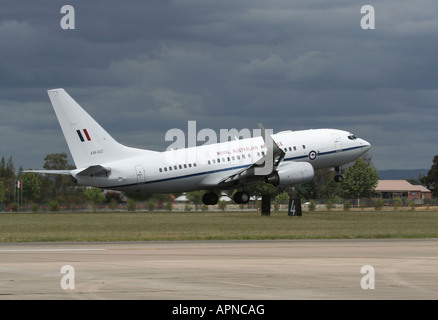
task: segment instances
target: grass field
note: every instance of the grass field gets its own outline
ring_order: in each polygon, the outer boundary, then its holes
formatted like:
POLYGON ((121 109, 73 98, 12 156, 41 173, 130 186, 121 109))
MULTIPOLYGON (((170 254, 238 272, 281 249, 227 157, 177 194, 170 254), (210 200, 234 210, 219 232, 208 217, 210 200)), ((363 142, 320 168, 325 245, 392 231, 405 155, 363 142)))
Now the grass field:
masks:
POLYGON ((366 238, 438 238, 438 211, 396 211, 304 212, 302 217, 288 217, 286 212, 273 213, 269 216, 262 216, 256 212, 197 212, 182 213, 130 212, 86 213, 0 213, 0 242, 79 241, 146 241, 179 240, 284 239, 343 239, 366 238))

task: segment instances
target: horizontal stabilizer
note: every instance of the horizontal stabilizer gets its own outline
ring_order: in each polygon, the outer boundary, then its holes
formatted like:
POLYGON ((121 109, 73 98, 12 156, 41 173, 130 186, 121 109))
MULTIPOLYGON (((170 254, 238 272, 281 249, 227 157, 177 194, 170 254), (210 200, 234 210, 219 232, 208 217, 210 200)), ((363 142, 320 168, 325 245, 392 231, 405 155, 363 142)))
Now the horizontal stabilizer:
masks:
POLYGON ((25 172, 37 173, 44 174, 61 175, 70 175, 71 171, 72 170, 25 170, 22 172, 27 173, 25 172))

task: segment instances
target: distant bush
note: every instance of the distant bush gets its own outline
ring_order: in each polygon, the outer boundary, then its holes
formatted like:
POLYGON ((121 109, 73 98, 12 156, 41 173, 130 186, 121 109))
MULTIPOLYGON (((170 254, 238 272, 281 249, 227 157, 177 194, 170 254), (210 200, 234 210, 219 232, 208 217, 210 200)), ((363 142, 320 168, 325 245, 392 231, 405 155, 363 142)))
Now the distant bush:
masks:
POLYGON ((316 210, 316 204, 314 200, 310 200, 308 207, 308 210, 312 212, 316 210))
POLYGON ((376 200, 375 205, 375 210, 381 210, 383 207, 383 200, 379 198, 379 199, 376 200))
POLYGON ((114 198, 112 198, 109 203, 109 206, 112 211, 115 211, 118 207, 118 201, 114 198))
POLYGON ((220 200, 218 203, 219 210, 220 209, 223 211, 225 211, 226 205, 227 207, 227 202, 223 200, 220 200))
POLYGON ((154 211, 155 209, 155 201, 151 199, 149 201, 148 199, 147 206, 148 211, 154 211))
POLYGON ((410 201, 409 204, 411 212, 412 210, 413 212, 416 208, 416 205, 414 201, 410 201))
POLYGON ((393 202, 393 206, 394 210, 398 210, 398 209, 401 205, 403 202, 401 198, 399 197, 395 197, 393 202))
POLYGON ((55 212, 60 210, 60 206, 58 202, 59 201, 54 200, 56 201, 51 201, 49 204, 50 211, 55 212))
POLYGON ((333 207, 332 200, 328 199, 330 200, 327 200, 326 204, 326 208, 329 212, 333 207))
POLYGON ((127 207, 128 211, 133 212, 135 212, 137 207, 136 201, 133 199, 128 199, 127 203, 127 207))
POLYGON ((33 205, 32 203, 32 212, 34 213, 38 213, 39 211, 39 206, 38 205, 34 203, 33 205))

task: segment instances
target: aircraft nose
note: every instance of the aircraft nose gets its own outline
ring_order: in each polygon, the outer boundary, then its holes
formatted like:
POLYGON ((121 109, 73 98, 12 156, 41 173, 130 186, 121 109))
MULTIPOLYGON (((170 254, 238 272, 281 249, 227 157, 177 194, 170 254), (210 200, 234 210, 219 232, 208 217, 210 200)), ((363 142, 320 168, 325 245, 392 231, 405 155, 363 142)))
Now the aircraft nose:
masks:
POLYGON ((359 139, 359 143, 361 144, 362 148, 362 150, 368 151, 371 147, 371 144, 367 141, 363 139, 359 139))

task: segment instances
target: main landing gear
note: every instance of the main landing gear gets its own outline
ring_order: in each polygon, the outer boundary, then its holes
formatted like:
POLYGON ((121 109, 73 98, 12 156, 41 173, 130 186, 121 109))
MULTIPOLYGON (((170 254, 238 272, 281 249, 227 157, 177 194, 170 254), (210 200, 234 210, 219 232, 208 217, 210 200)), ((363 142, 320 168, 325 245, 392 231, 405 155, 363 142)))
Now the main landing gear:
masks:
POLYGON ((249 194, 245 191, 239 191, 234 194, 233 199, 236 204, 246 204, 248 203, 250 198, 249 194))
POLYGON ((341 173, 340 175, 341 170, 342 172, 342 168, 338 166, 334 168, 336 169, 335 170, 336 174, 334 178, 335 182, 342 182, 344 179, 341 173))
POLYGON ((216 193, 212 192, 208 192, 203 195, 202 200, 203 204, 208 205, 216 205, 218 202, 218 196, 216 193))
MULTIPOLYGON (((233 199, 236 204, 246 204, 248 203, 250 198, 249 194, 245 191, 239 191, 234 194, 233 199)), ((208 205, 216 205, 218 202, 218 195, 214 192, 208 192, 203 195, 202 200, 203 204, 208 205)))

